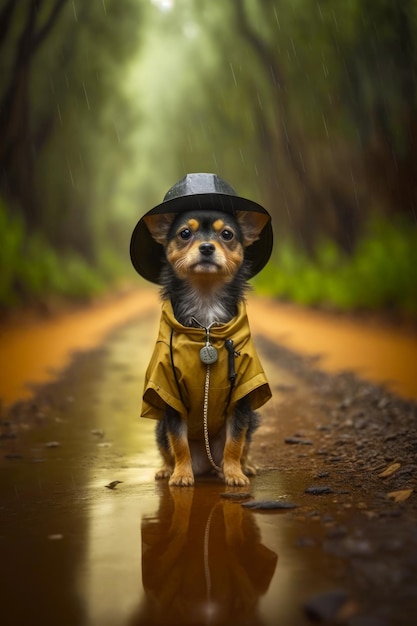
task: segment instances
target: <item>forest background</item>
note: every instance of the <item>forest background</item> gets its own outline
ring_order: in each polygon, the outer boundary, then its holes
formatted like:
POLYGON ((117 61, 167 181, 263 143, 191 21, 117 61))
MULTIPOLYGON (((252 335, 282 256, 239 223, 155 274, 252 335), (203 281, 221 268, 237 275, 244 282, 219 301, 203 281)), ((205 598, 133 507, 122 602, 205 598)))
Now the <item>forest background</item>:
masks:
POLYGON ((274 258, 254 282, 258 291, 281 299, 341 310, 378 310, 417 320, 417 5, 415 0, 225 0, 4 0, 0 9, 0 311, 7 312, 21 306, 87 298, 139 280, 129 263, 130 233, 141 215, 160 202, 167 189, 188 172, 217 172, 243 195, 264 205, 272 213, 275 237, 274 258))

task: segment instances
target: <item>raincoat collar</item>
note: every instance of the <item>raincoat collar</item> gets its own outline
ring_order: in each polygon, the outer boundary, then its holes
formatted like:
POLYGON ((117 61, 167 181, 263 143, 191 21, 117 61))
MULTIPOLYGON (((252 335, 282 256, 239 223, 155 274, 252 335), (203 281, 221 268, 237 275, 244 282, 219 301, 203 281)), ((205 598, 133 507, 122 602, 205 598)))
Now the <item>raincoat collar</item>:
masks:
MULTIPOLYGON (((243 331, 248 323, 246 311, 246 307, 244 302, 239 302, 237 308, 237 315, 228 322, 224 323, 214 324, 210 329, 210 338, 211 342, 218 341, 224 341, 235 336, 243 331)), ((187 335, 189 339, 198 342, 204 341, 206 336, 205 328, 199 327, 191 327, 182 325, 174 316, 172 305, 170 300, 163 300, 161 320, 168 324, 175 333, 179 333, 187 335)))

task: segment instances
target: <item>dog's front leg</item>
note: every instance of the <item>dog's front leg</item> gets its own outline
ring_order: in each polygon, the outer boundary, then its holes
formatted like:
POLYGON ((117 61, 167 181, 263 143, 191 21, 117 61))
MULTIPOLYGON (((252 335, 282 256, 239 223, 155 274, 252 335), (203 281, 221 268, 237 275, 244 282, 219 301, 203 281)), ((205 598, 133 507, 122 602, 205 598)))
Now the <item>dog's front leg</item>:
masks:
POLYGON ((245 485, 249 484, 249 480, 242 470, 242 457, 244 453, 246 444, 246 437, 248 432, 249 422, 251 411, 247 402, 244 399, 237 404, 233 415, 228 418, 226 429, 226 438, 223 461, 223 474, 227 485, 245 485))
POLYGON ((169 485, 174 486, 192 486, 194 482, 190 450, 188 440, 188 432, 187 423, 181 419, 179 413, 170 407, 166 408, 165 421, 167 429, 167 435, 170 451, 174 460, 174 469, 169 481, 169 485))

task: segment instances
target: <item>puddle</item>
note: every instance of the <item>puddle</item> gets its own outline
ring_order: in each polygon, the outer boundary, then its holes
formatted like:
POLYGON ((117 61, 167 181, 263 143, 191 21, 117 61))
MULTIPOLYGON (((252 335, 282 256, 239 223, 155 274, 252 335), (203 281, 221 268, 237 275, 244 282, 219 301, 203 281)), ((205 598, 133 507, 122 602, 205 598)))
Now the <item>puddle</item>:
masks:
MULTIPOLYGON (((412 332, 359 321, 345 319, 334 315, 282 305, 264 298, 250 297, 248 310, 252 330, 303 354, 321 355, 320 366, 332 372, 350 369, 377 383, 387 383, 390 389, 406 397, 417 399, 417 370, 415 366, 417 355, 417 334, 412 332)), ((30 321, 26 324, 16 323, 0 329, 0 398, 6 406, 20 399, 29 398, 33 392, 32 386, 52 381, 68 365, 72 352, 92 349, 100 344, 112 329, 147 312, 153 311, 156 325, 159 318, 159 298, 157 289, 144 289, 101 305, 48 320, 30 321)))
MULTIPOLYGON (((160 461, 154 441, 154 422, 138 417, 145 369, 152 351, 158 315, 150 313, 112 333, 104 344, 80 356, 62 379, 40 391, 34 401, 16 408, 16 425, 2 425, 0 444, 0 548, 2 556, 1 607, 6 626, 21 626, 35 622, 48 626, 156 626, 170 624, 223 626, 232 624, 274 626, 278 623, 301 626, 309 624, 303 612, 303 603, 314 593, 341 587, 349 589, 346 560, 323 549, 327 532, 339 530, 348 516, 351 529, 357 528, 355 515, 364 515, 352 505, 352 496, 344 490, 318 498, 304 493, 320 457, 304 450, 282 449, 279 465, 282 470, 264 468, 262 451, 281 442, 287 429, 315 428, 318 408, 301 388, 288 415, 283 387, 300 384, 265 357, 272 387, 277 390, 266 411, 276 412, 281 425, 262 432, 257 460, 264 470, 251 481, 250 492, 255 499, 289 499, 300 507, 284 512, 257 512, 243 508, 239 502, 223 499, 221 494, 230 489, 215 478, 198 479, 194 488, 169 488, 166 482, 153 480, 160 461), (105 487, 114 480, 121 481, 114 490, 105 487)), ((343 484, 344 473, 336 468, 337 482, 343 484)))
MULTIPOLYGON (((0 521, 2 559, 4 571, 2 587, 2 612, 8 626, 28 624, 34 618, 41 624, 86 624, 94 626, 188 624, 192 625, 261 624, 273 626, 279 621, 286 624, 304 624, 300 590, 305 590, 305 599, 316 590, 334 586, 337 564, 334 559, 324 560, 317 547, 296 547, 304 525, 294 523, 294 513, 257 513, 220 497, 226 488, 216 479, 199 480, 194 488, 169 488, 166 482, 155 483, 145 470, 123 470, 117 473, 125 481, 112 491, 103 488, 104 471, 94 471, 95 477, 86 487, 80 483, 82 474, 74 470, 72 479, 66 481, 58 474, 52 486, 41 472, 31 469, 31 479, 20 479, 7 503, 8 519, 0 521)), ((252 482, 252 493, 275 494, 281 491, 282 476, 269 471, 252 482)))
MULTIPOLYGON (((159 460, 154 441, 154 422, 138 418, 144 372, 155 337, 149 331, 153 318, 121 328, 100 348, 79 358, 64 380, 46 389, 28 409, 29 413, 20 415, 14 438, 0 439, 0 547, 2 555, 2 613, 8 626, 20 626, 35 621, 44 624, 105 626, 183 624, 221 625, 235 623, 273 625, 280 623, 303 625, 302 598, 327 584, 333 586, 337 563, 323 560, 318 547, 300 548, 296 541, 305 532, 291 512, 253 512, 220 496, 227 488, 216 478, 200 479, 194 488, 171 488, 153 478, 159 460), (113 480, 122 481, 113 491, 105 487, 113 480)), ((294 499, 294 475, 268 470, 251 481, 252 496, 272 499, 289 493, 294 499)))

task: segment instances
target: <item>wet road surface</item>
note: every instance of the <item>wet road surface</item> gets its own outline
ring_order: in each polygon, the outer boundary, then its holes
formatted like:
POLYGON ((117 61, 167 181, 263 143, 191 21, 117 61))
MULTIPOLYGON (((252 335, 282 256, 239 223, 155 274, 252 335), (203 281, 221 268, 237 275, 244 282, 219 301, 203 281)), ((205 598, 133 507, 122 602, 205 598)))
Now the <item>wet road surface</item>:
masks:
MULTIPOLYGON (((146 312, 113 333, 97 349, 77 357, 61 379, 39 390, 34 399, 17 406, 2 420, 0 466, 0 495, 1 607, 2 623, 11 626, 27 624, 105 626, 181 624, 206 625, 235 624, 300 626, 311 623, 304 606, 315 594, 342 589, 345 596, 340 605, 339 624, 370 613, 374 624, 407 624, 413 602, 408 589, 394 607, 397 623, 383 606, 382 618, 375 603, 370 608, 355 587, 350 572, 352 564, 339 550, 323 549, 323 538, 347 537, 356 551, 373 549, 354 529, 372 520, 372 493, 368 488, 356 492, 347 487, 344 471, 336 471, 331 493, 318 497, 304 491, 317 481, 323 465, 321 450, 331 416, 315 394, 291 369, 283 368, 259 338, 260 354, 274 391, 274 398, 264 409, 264 424, 254 441, 254 459, 261 470, 249 487, 254 500, 278 500, 299 505, 294 509, 279 511, 255 511, 241 506, 243 501, 224 498, 224 492, 241 492, 242 488, 227 488, 216 478, 199 478, 194 488, 169 488, 165 481, 154 482, 153 475, 160 462, 154 444, 154 422, 138 418, 144 372, 153 347, 159 317, 146 312), (320 431, 318 445, 285 445, 285 436, 307 437, 320 431), (105 486, 116 480, 121 481, 113 490, 105 486)), ((415 539, 407 545, 415 551, 415 539)))
MULTIPOLYGON (((254 333, 262 334, 280 344, 307 355, 320 355, 321 366, 334 373, 344 370, 353 370, 375 383, 385 383, 393 391, 405 397, 417 399, 417 333, 415 328, 407 328, 384 324, 374 318, 360 319, 297 307, 252 295, 249 299, 249 311, 250 323, 254 333)), ((111 329, 152 310, 158 318, 159 304, 158 289, 142 288, 109 299, 86 309, 77 310, 48 318, 18 317, 6 324, 0 325, 0 399, 7 405, 15 401, 32 395, 31 383, 36 384, 51 381, 70 361, 70 356, 74 351, 91 349, 100 344, 111 329)))

